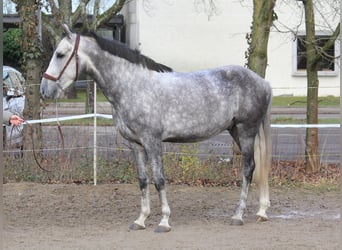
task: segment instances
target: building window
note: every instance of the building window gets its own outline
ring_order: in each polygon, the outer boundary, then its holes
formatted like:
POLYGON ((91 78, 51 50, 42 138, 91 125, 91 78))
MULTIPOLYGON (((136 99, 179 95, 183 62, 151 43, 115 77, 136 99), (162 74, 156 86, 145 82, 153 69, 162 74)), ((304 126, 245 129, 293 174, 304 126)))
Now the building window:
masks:
MULTIPOLYGON (((306 54, 306 50, 305 35, 297 35, 294 41, 294 52, 293 59, 294 57, 293 70, 293 75, 298 76, 306 76, 306 65, 307 61, 306 54)), ((336 43, 327 51, 323 54, 321 59, 318 63, 318 76, 334 76, 338 75, 338 67, 337 63, 338 47, 336 43)), ((316 35, 316 42, 319 47, 322 47, 329 38, 329 35, 316 35)))

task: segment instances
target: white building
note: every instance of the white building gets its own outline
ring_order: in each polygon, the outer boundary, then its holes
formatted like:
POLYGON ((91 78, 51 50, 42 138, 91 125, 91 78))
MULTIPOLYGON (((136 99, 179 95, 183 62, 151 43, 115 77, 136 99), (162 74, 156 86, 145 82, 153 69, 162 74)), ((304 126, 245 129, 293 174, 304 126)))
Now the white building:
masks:
MULTIPOLYGON (((132 0, 125 8, 123 12, 126 23, 126 39, 132 48, 137 48, 144 54, 159 62, 169 66, 178 71, 191 71, 216 67, 231 64, 245 65, 245 52, 248 47, 245 35, 250 31, 252 21, 253 7, 252 0, 238 0, 234 1, 220 0, 214 0, 216 9, 210 9, 209 1, 197 0, 132 0)), ((277 2, 275 10, 278 18, 271 32, 268 49, 268 65, 265 78, 271 83, 275 95, 306 95, 307 91, 306 72, 301 67, 305 65, 299 56, 301 46, 294 33, 300 36, 305 34, 304 11, 302 1, 284 0, 277 2)), ((332 33, 340 19, 339 13, 333 10, 329 4, 330 0, 316 1, 316 20, 317 28, 316 35, 323 39, 332 33)), ((331 65, 323 65, 319 75, 320 87, 319 96, 333 95, 340 96, 340 86, 339 59, 335 59, 331 65)), ((337 41, 334 48, 331 52, 335 57, 339 57, 339 41, 337 41)))

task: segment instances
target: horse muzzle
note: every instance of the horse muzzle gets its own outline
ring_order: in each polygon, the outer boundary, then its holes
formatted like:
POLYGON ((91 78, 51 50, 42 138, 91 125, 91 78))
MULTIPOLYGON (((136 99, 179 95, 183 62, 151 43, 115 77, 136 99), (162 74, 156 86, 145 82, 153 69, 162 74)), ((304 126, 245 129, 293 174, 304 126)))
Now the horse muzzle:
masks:
POLYGON ((59 97, 60 93, 62 90, 58 82, 54 82, 47 79, 43 78, 41 82, 40 89, 40 91, 42 98, 47 99, 56 99, 59 97))

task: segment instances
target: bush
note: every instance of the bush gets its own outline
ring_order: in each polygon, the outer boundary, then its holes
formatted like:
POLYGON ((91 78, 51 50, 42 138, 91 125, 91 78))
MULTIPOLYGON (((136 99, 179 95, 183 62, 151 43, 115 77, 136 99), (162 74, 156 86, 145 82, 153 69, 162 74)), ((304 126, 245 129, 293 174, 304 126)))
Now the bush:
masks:
POLYGON ((20 29, 14 29, 12 28, 5 32, 4 31, 3 40, 3 56, 4 64, 7 65, 17 68, 20 66, 20 61, 22 57, 21 47, 20 43, 22 35, 22 33, 20 29))

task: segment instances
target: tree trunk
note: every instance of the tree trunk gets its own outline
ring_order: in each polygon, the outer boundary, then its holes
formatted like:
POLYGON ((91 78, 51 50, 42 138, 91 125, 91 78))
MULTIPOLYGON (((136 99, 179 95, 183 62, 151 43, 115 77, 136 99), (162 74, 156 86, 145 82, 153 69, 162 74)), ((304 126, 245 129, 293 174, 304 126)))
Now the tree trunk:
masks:
MULTIPOLYGON (((41 47, 37 28, 38 26, 37 12, 40 6, 37 0, 27 0, 25 1, 18 1, 17 6, 21 19, 20 25, 23 33, 22 40, 22 47, 24 63, 23 62, 24 73, 26 80, 26 94, 24 114, 24 120, 39 119, 40 117, 40 89, 39 84, 41 80, 41 47)), ((29 126, 25 126, 24 133, 24 147, 31 150, 34 142, 35 149, 42 148, 42 135, 41 126, 38 125, 33 127, 29 126)))
POLYGON ((94 81, 89 81, 90 82, 87 82, 86 88, 87 90, 86 107, 85 114, 94 113, 94 101, 95 89, 95 85, 94 81))
MULTIPOLYGON (((314 9, 312 0, 304 0, 305 15, 306 35, 306 46, 307 68, 307 124, 318 124, 318 91, 319 83, 317 71, 317 59, 316 61, 317 54, 315 40, 316 40, 315 33, 315 28, 314 9)), ((318 136, 318 128, 308 128, 306 131, 306 146, 305 150, 306 170, 308 172, 313 172, 319 170, 318 136)))
MULTIPOLYGON (((248 34, 247 37, 249 47, 246 53, 247 63, 248 68, 255 72, 259 75, 264 78, 266 70, 267 64, 267 52, 270 29, 274 19, 277 17, 274 12, 275 0, 266 0, 262 1, 258 0, 253 0, 253 18, 251 30, 251 34, 248 34)), ((233 145, 233 164, 241 164, 241 154, 238 147, 235 142, 233 145)))
POLYGON ((265 75, 267 64, 267 50, 270 31, 271 26, 275 17, 276 17, 274 12, 275 0, 266 0, 262 1, 258 0, 253 0, 253 18, 251 35, 249 37, 249 47, 247 53, 248 63, 247 61, 247 66, 262 77, 265 77, 265 75))

